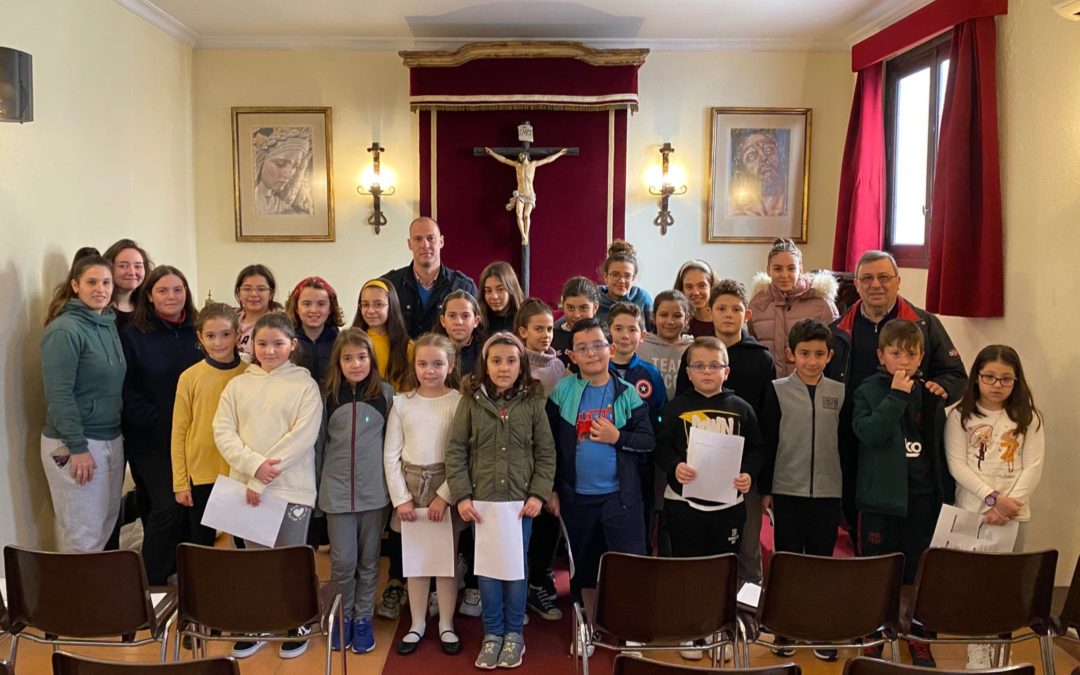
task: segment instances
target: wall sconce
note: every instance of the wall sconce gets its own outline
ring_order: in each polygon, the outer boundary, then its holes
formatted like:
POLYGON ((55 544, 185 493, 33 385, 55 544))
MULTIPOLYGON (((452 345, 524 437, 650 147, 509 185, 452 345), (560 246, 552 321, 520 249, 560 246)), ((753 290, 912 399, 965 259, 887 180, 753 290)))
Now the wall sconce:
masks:
POLYGON ((675 151, 669 142, 665 142, 659 150, 662 156, 662 162, 659 174, 654 174, 649 183, 649 193, 655 196, 660 196, 660 211, 652 223, 659 227, 662 236, 666 234, 668 228, 674 224, 674 220, 669 210, 669 198, 673 195, 681 195, 687 193, 687 187, 683 176, 673 170, 669 163, 669 155, 675 151))
POLYGON ((381 209, 381 197, 393 195, 396 191, 396 187, 392 183, 392 176, 388 175, 384 176, 380 163, 380 153, 385 152, 385 148, 381 147, 376 140, 367 150, 373 154, 372 165, 362 174, 361 183, 357 187, 358 193, 373 196, 373 213, 368 217, 366 222, 374 227, 376 235, 380 233, 381 227, 387 224, 387 220, 381 209))
POLYGON ((21 123, 33 121, 32 70, 32 58, 30 54, 10 48, 0 47, 0 122, 17 122, 21 123))

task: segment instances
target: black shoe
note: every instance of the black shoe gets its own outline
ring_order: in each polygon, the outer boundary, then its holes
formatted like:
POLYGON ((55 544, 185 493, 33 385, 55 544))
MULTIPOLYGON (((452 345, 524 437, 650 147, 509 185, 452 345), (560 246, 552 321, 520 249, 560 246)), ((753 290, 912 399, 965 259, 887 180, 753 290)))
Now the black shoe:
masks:
POLYGON ((443 652, 448 655, 457 655, 461 650, 461 643, 460 639, 452 629, 448 629, 440 632, 440 644, 443 652), (444 638, 448 634, 454 639, 450 640, 444 638))
MULTIPOLYGON (((283 642, 279 648, 279 656, 284 659, 290 659, 298 657, 305 653, 310 642, 307 639, 302 641, 291 641, 283 642)), ((311 628, 306 626, 293 631, 293 630, 288 631, 290 636, 308 636, 311 632, 311 628)))
POLYGON ((936 662, 931 651, 930 644, 926 642, 914 640, 908 640, 908 647, 911 656, 913 665, 931 668, 936 668, 936 662))
POLYGON ((248 657, 252 655, 267 643, 264 641, 256 641, 246 640, 235 642, 231 652, 232 658, 240 659, 248 657))
POLYGON ((546 620, 552 621, 556 621, 562 618, 562 613, 560 609, 556 607, 553 601, 543 586, 528 584, 526 607, 533 611, 546 620))
POLYGON ((398 644, 396 650, 399 655, 406 656, 411 654, 416 651, 422 638, 422 635, 414 631, 409 631, 405 636, 413 635, 417 636, 417 640, 414 642, 403 640, 398 644))
POLYGON ((838 656, 838 651, 835 649, 816 649, 812 650, 815 657, 826 662, 832 662, 837 660, 838 656))
POLYGON ((794 656, 796 652, 796 650, 786 645, 791 645, 791 640, 781 636, 774 636, 773 645, 771 651, 775 656, 783 658, 794 656))

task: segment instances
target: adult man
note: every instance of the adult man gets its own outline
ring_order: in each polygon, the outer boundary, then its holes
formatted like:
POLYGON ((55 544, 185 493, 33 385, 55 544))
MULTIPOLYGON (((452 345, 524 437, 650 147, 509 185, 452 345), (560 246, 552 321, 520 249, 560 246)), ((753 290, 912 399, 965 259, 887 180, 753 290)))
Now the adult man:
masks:
POLYGON ((431 331, 437 318, 442 301, 450 293, 456 290, 465 290, 476 298, 478 290, 475 282, 465 274, 442 266, 440 252, 444 245, 444 240, 437 222, 431 218, 425 216, 415 219, 409 226, 408 247, 414 257, 411 264, 383 275, 396 288, 409 336, 414 339, 423 333, 431 331))

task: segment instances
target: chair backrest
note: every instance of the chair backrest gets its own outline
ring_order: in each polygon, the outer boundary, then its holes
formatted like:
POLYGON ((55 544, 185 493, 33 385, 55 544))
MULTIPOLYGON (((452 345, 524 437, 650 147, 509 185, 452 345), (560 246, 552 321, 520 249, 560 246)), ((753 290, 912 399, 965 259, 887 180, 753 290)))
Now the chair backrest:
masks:
POLYGON ((1076 629, 1080 632, 1080 558, 1078 558, 1072 579, 1065 602, 1059 618, 1061 625, 1063 629, 1072 628, 1076 629))
POLYGON ((178 548, 178 589, 179 621, 199 624, 208 628, 239 632, 282 631, 304 625, 318 619, 320 611, 317 574, 313 549, 307 546, 240 550, 181 544, 178 548))
POLYGON ((771 666, 754 668, 740 668, 710 669, 666 663, 623 654, 615 657, 613 675, 701 675, 705 673, 722 673, 726 675, 801 675, 801 667, 794 663, 789 663, 771 666))
POLYGON ((54 652, 52 656, 53 675, 148 675, 152 673, 163 675, 239 675, 240 670, 235 660, 228 657, 189 661, 162 663, 136 663, 103 661, 91 659, 63 652, 54 652))
POLYGON ((734 554, 687 558, 657 558, 621 553, 608 552, 602 556, 598 576, 595 625, 610 635, 639 642, 664 642, 705 636, 723 630, 734 630, 736 615, 736 596, 737 558, 734 554))
POLYGON ((156 632, 157 627, 142 559, 138 552, 126 550, 85 553, 58 553, 37 551, 9 545, 4 547, 5 570, 8 590, 8 621, 14 633, 30 626, 45 633, 81 638, 116 636, 132 637, 137 631, 147 629, 156 632))
POLYGON ((1051 606, 1057 555, 1057 550, 1017 553, 984 553, 949 549, 931 548, 923 553, 916 580, 914 600, 911 611, 912 617, 927 629, 959 636, 985 636, 1002 634, 1029 627, 1038 635, 1045 635, 1051 628, 1051 606))
MULTIPOLYGON (((969 675, 972 671, 961 669, 955 670, 932 667, 922 667, 905 664, 894 663, 874 658, 862 657, 857 657, 846 661, 842 675, 969 675)), ((1035 667, 1031 664, 1026 664, 990 669, 981 669, 977 671, 980 675, 1035 675, 1035 667)))
POLYGON ((757 613, 758 621, 776 634, 793 639, 834 642, 849 641, 872 634, 881 629, 893 636, 898 627, 903 565, 903 554, 853 558, 835 558, 778 552, 771 558, 757 613))

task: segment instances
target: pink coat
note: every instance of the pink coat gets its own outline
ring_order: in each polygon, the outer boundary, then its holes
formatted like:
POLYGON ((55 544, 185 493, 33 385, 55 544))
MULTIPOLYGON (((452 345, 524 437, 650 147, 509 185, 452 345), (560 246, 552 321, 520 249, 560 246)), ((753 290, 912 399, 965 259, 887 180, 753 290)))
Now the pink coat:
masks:
POLYGON ((784 295, 773 286, 767 274, 760 272, 754 277, 749 307, 751 314, 747 328, 757 340, 768 347, 774 358, 778 378, 790 375, 794 370, 794 365, 788 362, 785 351, 788 332, 795 323, 803 319, 812 318, 819 320, 827 326, 839 317, 835 302, 838 284, 830 272, 824 271, 815 274, 801 276, 791 291, 784 295))

